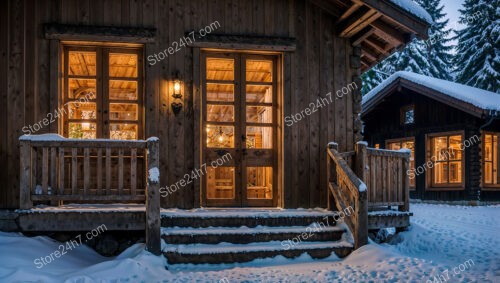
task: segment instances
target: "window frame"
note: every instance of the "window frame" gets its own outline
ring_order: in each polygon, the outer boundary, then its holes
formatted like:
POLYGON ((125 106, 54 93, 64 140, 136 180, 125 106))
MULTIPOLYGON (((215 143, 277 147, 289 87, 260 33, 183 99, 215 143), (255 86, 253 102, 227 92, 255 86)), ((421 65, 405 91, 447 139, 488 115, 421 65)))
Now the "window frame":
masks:
MULTIPOLYGON (((433 148, 432 139, 439 137, 447 137, 447 148, 449 148, 449 136, 461 136, 461 144, 463 144, 465 137, 464 131, 450 131, 448 132, 441 132, 429 134, 426 135, 426 160, 425 164, 429 164, 429 162, 432 162, 432 167, 427 166, 425 171, 426 175, 426 190, 430 191, 449 190, 465 190, 465 173, 466 169, 465 165, 465 149, 463 150, 460 162, 461 166, 461 183, 448 183, 440 184, 436 184, 434 180, 434 171, 436 167, 436 163, 431 160, 433 152, 433 148)), ((449 164, 451 160, 447 160, 446 163, 449 164)))
MULTIPOLYGON (((481 150, 481 187, 486 190, 496 190, 500 189, 500 172, 499 168, 500 162, 499 158, 500 156, 500 132, 484 131, 482 132, 481 143, 482 141, 481 150), (486 166, 485 167, 486 161, 486 146, 485 148, 486 135, 491 135, 492 137, 496 136, 497 138, 496 153, 497 157, 497 183, 486 183, 485 180, 486 176, 485 172, 486 166)), ((492 159, 491 164, 492 162, 492 166, 494 162, 492 159)), ((493 165, 492 168, 493 171, 493 165)))
POLYGON ((69 113, 68 102, 80 100, 69 98, 69 79, 73 78, 92 79, 96 80, 96 99, 88 101, 96 104, 96 139, 102 138, 106 139, 110 139, 110 124, 133 124, 137 125, 137 135, 136 140, 143 139, 144 135, 144 80, 143 45, 137 45, 131 46, 112 43, 107 44, 97 43, 94 44, 81 42, 70 42, 66 43, 62 43, 61 51, 62 55, 61 74, 62 90, 59 96, 59 109, 65 109, 65 114, 61 120, 61 132, 64 137, 69 137, 69 122, 84 122, 89 120, 79 119, 69 119, 69 113), (110 53, 137 54, 137 77, 110 77, 109 72, 109 57, 110 53), (69 74, 69 51, 80 51, 95 52, 96 56, 96 71, 95 76, 82 76, 69 74), (110 80, 128 80, 137 82, 137 100, 109 100, 109 84, 110 80), (137 120, 110 120, 110 103, 129 103, 137 105, 137 120))
MULTIPOLYGON (((413 168, 411 165, 411 159, 410 162, 410 170, 415 169, 416 161, 416 145, 415 138, 413 135, 412 137, 408 137, 392 139, 389 139, 385 141, 385 148, 389 150, 389 144, 399 143, 402 149, 402 143, 407 142, 413 142, 414 146, 413 153, 413 159, 414 157, 413 164, 413 168)), ((416 178, 417 177, 413 178, 414 182, 413 186, 410 179, 410 187, 409 185, 410 190, 416 190, 416 178)))
POLYGON ((407 104, 409 105, 402 106, 400 109, 400 124, 404 126, 414 125, 415 123, 415 105, 413 104, 407 104), (410 110, 414 111, 413 112, 413 122, 409 123, 406 123, 406 113, 410 110))

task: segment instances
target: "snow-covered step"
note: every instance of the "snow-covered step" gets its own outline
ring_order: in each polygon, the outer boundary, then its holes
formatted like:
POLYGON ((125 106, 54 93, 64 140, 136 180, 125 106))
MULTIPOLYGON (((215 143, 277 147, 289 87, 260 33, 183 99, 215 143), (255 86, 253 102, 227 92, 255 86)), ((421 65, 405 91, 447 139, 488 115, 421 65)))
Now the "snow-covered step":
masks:
POLYGON ((320 242, 298 241, 291 239, 288 241, 280 241, 260 242, 245 244, 234 244, 230 243, 208 244, 172 245, 166 244, 163 249, 163 253, 167 259, 169 264, 190 263, 195 264, 212 263, 210 264, 221 263, 248 262, 260 258, 274 257, 280 255, 289 258, 297 257, 307 252, 312 258, 324 258, 329 256, 333 253, 342 258, 348 255, 353 249, 353 245, 350 241, 344 240, 333 242, 320 242))
POLYGON ((308 226, 301 226, 281 227, 259 226, 251 228, 247 227, 220 227, 198 228, 175 227, 173 228, 162 228, 162 238, 166 243, 175 244, 189 244, 194 243, 215 244, 223 242, 241 244, 256 242, 260 242, 279 241, 291 239, 307 239, 307 241, 336 241, 341 239, 342 235, 345 231, 344 227, 334 226, 327 226, 323 224, 315 223, 308 226))
POLYGON ((161 211, 161 223, 162 227, 239 227, 244 226, 248 227, 265 226, 308 226, 317 222, 322 222, 330 226, 335 226, 334 213, 321 209, 202 209, 184 210, 170 209, 161 211))

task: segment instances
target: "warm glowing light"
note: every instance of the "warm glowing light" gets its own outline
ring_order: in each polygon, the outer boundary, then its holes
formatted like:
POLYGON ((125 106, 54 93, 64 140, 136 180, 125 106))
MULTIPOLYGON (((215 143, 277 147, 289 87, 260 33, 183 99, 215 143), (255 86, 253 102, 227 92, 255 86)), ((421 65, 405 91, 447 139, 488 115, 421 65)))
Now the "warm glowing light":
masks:
POLYGON ((219 136, 218 140, 220 141, 218 142, 223 142, 224 139, 223 136, 219 136))
POLYGON ((206 130, 207 134, 208 133, 210 132, 210 128, 207 127, 206 130))
POLYGON ((86 129, 90 128, 90 123, 88 123, 84 122, 83 124, 82 122, 82 127, 86 129))
POLYGON ((180 83, 179 81, 175 81, 174 84, 174 93, 176 94, 180 93, 181 87, 180 83))

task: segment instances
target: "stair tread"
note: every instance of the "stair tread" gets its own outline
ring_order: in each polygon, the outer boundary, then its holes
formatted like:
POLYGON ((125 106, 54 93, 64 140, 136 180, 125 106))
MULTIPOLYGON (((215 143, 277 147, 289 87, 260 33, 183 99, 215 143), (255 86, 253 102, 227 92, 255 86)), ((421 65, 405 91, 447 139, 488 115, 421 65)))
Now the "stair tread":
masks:
POLYGON ((183 227, 177 227, 161 228, 162 235, 207 235, 230 234, 262 234, 266 233, 270 234, 289 233, 295 233, 314 232, 312 233, 346 231, 344 227, 338 226, 321 227, 313 225, 308 226, 259 226, 250 228, 245 226, 239 227, 209 227, 205 228, 183 227))
MULTIPOLYGON (((245 244, 233 244, 229 243, 209 244, 167 245, 163 248, 163 252, 170 253, 193 254, 213 254, 236 253, 261 252, 264 251, 285 251, 281 241, 272 241, 270 242, 261 242, 245 244)), ((330 242, 301 242, 285 250, 307 250, 324 249, 347 248, 353 248, 353 244, 345 240, 330 242)))
POLYGON ((242 208, 236 209, 209 209, 204 208, 200 209, 185 210, 177 209, 161 209, 161 217, 185 217, 208 218, 263 218, 261 217, 271 218, 305 217, 322 217, 335 215, 334 212, 322 209, 281 209, 277 208, 267 209, 246 209, 242 208))
POLYGON ((368 212, 368 216, 413 216, 413 213, 411 212, 405 211, 387 210, 373 210, 375 211, 370 211, 368 212))

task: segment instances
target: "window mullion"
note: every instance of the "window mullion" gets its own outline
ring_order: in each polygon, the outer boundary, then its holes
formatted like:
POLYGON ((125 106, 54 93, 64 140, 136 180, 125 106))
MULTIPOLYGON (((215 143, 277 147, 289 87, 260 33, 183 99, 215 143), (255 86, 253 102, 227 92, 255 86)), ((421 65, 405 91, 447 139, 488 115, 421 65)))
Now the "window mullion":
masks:
POLYGON ((102 52, 102 63, 101 67, 102 73, 102 86, 101 84, 102 89, 101 91, 102 95, 101 100, 103 112, 102 110, 102 138, 110 138, 109 129, 109 49, 103 47, 102 52))

